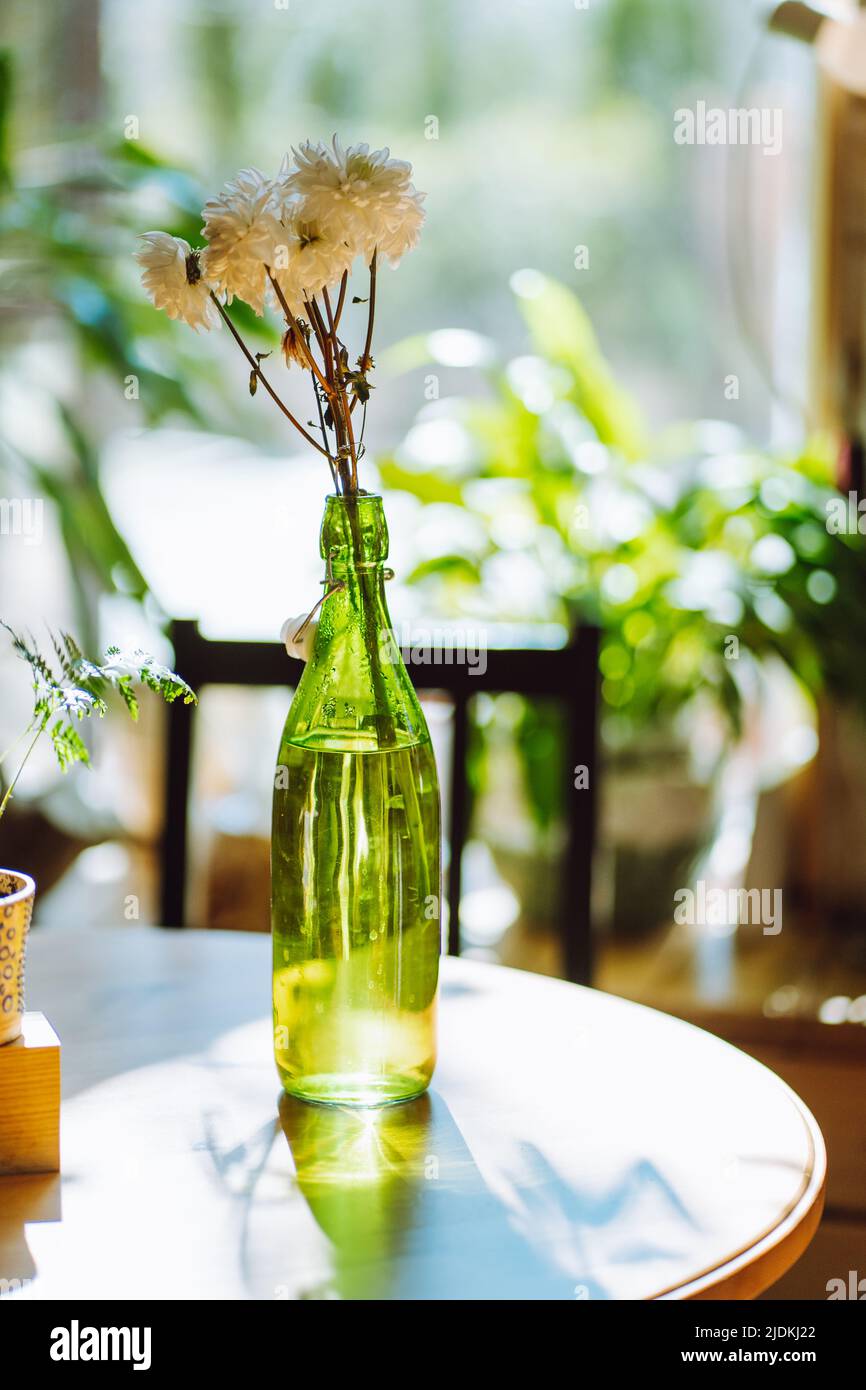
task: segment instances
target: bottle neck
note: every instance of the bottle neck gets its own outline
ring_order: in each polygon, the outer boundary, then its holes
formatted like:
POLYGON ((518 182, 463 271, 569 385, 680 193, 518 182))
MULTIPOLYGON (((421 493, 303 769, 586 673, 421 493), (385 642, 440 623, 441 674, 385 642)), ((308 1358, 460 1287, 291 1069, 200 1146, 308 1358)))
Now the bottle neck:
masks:
POLYGON ((369 635, 389 625, 384 587, 389 541, 381 498, 362 494, 358 496, 333 496, 328 498, 322 525, 320 550, 325 562, 325 582, 338 590, 326 601, 334 618, 341 611, 347 616, 353 611, 369 635))
POLYGON ((320 552, 333 576, 338 579, 351 570, 363 572, 383 566, 388 555, 389 539, 381 498, 363 494, 358 496, 331 496, 327 498, 320 536, 320 552))
POLYGON ((331 593, 322 608, 329 611, 335 635, 338 627, 347 622, 352 622, 369 635, 377 635, 390 628, 390 620, 385 589, 385 567, 381 564, 331 563, 326 569, 325 591, 331 593))
MULTIPOLYGON (((383 587, 386 576, 386 568, 382 562, 365 562, 357 563, 353 557, 331 557, 326 558, 324 581, 349 588, 357 588, 362 586, 375 588, 378 592, 383 587)), ((388 577, 393 572, 387 571, 388 577)))
POLYGON ((325 562, 326 598, 322 606, 313 648, 293 706, 292 736, 301 739, 335 739, 346 749, 382 750, 415 744, 426 734, 426 725, 391 626, 385 595, 388 536, 381 499, 363 494, 357 497, 331 497, 327 500, 321 535, 321 553, 325 562))

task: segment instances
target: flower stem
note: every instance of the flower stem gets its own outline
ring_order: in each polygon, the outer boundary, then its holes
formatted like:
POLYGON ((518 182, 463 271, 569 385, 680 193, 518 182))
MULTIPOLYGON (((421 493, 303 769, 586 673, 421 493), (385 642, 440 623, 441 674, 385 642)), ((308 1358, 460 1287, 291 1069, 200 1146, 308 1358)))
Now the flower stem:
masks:
MULTIPOLYGON (((353 457, 353 446, 347 435, 343 405, 344 394, 339 379, 339 353, 336 335, 326 326, 315 295, 304 301, 322 350, 328 382, 328 398, 337 446, 337 464, 344 494, 353 491, 353 457)), ((330 306, 326 301, 326 308, 330 317, 330 306)))
POLYGON ((240 348, 249 364, 252 371, 284 415, 312 447, 328 458, 327 452, 299 422, 281 400, 265 377, 257 360, 247 347, 218 298, 211 291, 211 297, 234 339, 240 348))
POLYGON ((365 372, 372 366, 372 359, 370 355, 372 342, 375 315, 376 301, 377 267, 377 250, 374 251, 370 264, 370 281, 367 331, 360 369, 365 372))
POLYGON ((357 493, 347 496, 346 504, 356 566, 355 577, 360 593, 360 607, 362 616, 361 633, 376 701, 375 723, 377 730, 377 740, 379 748, 392 748, 397 740, 395 721, 391 712, 381 660, 380 635, 377 618, 380 609, 382 576, 375 568, 362 564, 363 548, 357 493))
POLYGON ((318 384, 315 376, 311 371, 311 379, 318 412, 321 434, 327 450, 328 461, 336 493, 339 493, 338 475, 330 451, 329 442, 322 407, 318 384))
MULTIPOLYGON (((370 264, 370 284, 368 300, 368 321, 364 349, 358 363, 359 369, 364 374, 372 368, 373 362, 371 355, 371 351, 376 304, 377 266, 378 253, 375 249, 370 264)), ((350 408, 353 413, 359 399, 356 394, 353 398, 350 408)))
POLYGON ((332 309, 326 285, 321 292, 327 315, 333 357, 336 400, 342 413, 346 442, 350 451, 351 469, 351 490, 357 493, 357 454, 351 420, 351 412, 348 405, 342 374, 340 351, 340 344, 336 332, 336 322, 332 309))
POLYGON ((317 338, 324 359, 328 357, 328 334, 314 295, 304 302, 317 338))
POLYGON ((286 319, 287 325, 297 332, 299 340, 303 345, 308 361, 311 370, 319 380, 325 391, 329 390, 328 383, 322 373, 303 335, 279 285, 268 266, 266 270, 286 319))
POLYGON ((344 271, 340 283, 340 289, 334 317, 334 324, 335 330, 339 325, 344 305, 348 281, 348 271, 344 271))

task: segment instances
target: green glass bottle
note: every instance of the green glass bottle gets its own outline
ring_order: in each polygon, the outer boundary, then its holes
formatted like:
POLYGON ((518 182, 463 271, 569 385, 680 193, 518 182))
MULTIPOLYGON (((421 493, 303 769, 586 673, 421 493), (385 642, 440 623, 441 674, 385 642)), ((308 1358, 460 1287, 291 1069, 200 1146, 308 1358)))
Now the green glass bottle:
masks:
POLYGON ((381 498, 363 494, 328 497, 321 532, 321 553, 326 562, 326 591, 312 650, 283 730, 274 787, 271 864, 275 1056, 284 1089, 293 1096, 324 1103, 378 1105, 409 1099, 427 1089, 435 1064, 440 892, 440 811, 436 769, 427 725, 393 636, 384 590, 388 537, 381 498))

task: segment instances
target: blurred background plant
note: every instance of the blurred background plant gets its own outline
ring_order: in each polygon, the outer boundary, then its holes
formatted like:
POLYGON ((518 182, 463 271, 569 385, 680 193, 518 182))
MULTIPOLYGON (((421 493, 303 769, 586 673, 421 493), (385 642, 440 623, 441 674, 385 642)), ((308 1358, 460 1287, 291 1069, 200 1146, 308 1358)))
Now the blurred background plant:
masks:
MULTIPOLYGON (((17 68, 10 52, 0 54, 0 293, 4 306, 2 329, 4 417, 3 471, 9 482, 38 493, 54 505, 82 630, 91 640, 98 594, 116 592, 144 602, 151 590, 107 504, 99 475, 105 441, 129 423, 130 408, 140 429, 178 418, 218 432, 231 424, 216 371, 145 300, 129 256, 140 217, 160 212, 174 234, 198 240, 203 196, 195 181, 134 140, 68 140, 12 156, 10 135, 17 68)), ((263 326, 243 304, 238 307, 245 331, 259 338, 263 326)))
MULTIPOLYGON (((513 285, 529 331, 531 353, 498 362, 492 342, 462 334, 464 349, 487 363, 488 397, 451 397, 425 406, 401 448, 380 462, 382 482, 439 509, 446 538, 456 528, 445 513, 454 506, 477 521, 469 548, 422 561, 410 579, 428 589, 436 610, 504 622, 597 623, 604 631, 600 662, 609 741, 619 746, 649 729, 670 724, 693 699, 712 697, 731 738, 741 733, 743 700, 758 664, 776 656, 814 697, 825 687, 846 698, 863 699, 865 616, 855 597, 866 578, 866 554, 860 534, 830 534, 827 504, 837 497, 829 449, 818 444, 795 458, 758 450, 727 421, 678 422, 653 437, 632 397, 616 383, 578 298, 562 285, 528 269, 517 273, 513 285)), ((441 331, 392 348, 391 364, 439 361, 458 336, 441 331)))
MULTIPOLYGON (((695 856, 705 859, 729 827, 732 796, 743 826, 744 772, 751 809, 730 873, 747 869, 759 791, 785 781, 813 756, 817 745, 815 700, 824 692, 863 706, 866 618, 858 598, 866 581, 866 551, 860 534, 830 534, 827 504, 836 497, 829 449, 818 444, 794 458, 755 448, 734 425, 716 420, 677 423, 653 435, 632 396, 614 378, 583 307, 570 289, 534 271, 522 270, 511 282, 530 337, 528 352, 503 361, 490 340, 446 329, 396 345, 389 360, 394 370, 435 368, 459 351, 467 362, 484 366, 487 393, 433 401, 424 407, 400 448, 379 463, 384 487, 409 491, 436 521, 425 533, 464 538, 460 551, 427 556, 410 577, 426 591, 423 606, 460 621, 551 624, 568 633, 585 620, 601 627, 602 736, 608 775, 641 766, 653 785, 687 763, 689 782, 709 788, 701 816, 686 806, 682 841, 675 841, 658 893, 659 910, 695 856), (759 737, 759 722, 772 722, 773 739, 759 737)), ((537 834, 534 854, 542 853, 563 806, 565 737, 561 713, 509 697, 507 702, 537 834)), ((620 880, 618 928, 652 917, 645 862, 637 880, 627 859, 620 880), (630 880, 641 885, 630 899, 621 891, 630 880)), ((481 798, 497 774, 497 738, 486 738, 484 721, 477 734, 474 787, 481 798)))

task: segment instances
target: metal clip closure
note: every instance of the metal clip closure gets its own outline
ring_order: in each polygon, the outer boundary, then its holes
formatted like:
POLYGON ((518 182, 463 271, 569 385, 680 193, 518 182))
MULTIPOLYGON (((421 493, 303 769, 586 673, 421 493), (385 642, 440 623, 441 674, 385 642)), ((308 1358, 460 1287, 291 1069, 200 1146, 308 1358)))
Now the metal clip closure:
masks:
MULTIPOLYGON (((325 592, 310 611, 292 637, 292 642, 297 643, 318 611, 327 599, 337 592, 345 589, 345 580, 337 580, 333 579, 332 564, 333 550, 328 553, 326 561, 326 577, 322 584, 327 586, 325 592)), ((396 575, 392 568, 384 568, 382 578, 386 581, 392 580, 396 575)), ((367 566, 358 566, 359 569, 367 566)))
POLYGON ((317 612, 328 598, 345 587, 345 580, 333 580, 332 561, 333 550, 327 555, 326 566, 326 579, 322 582, 327 586, 325 592, 312 608, 294 634, 292 638, 293 644, 298 642, 317 612))

